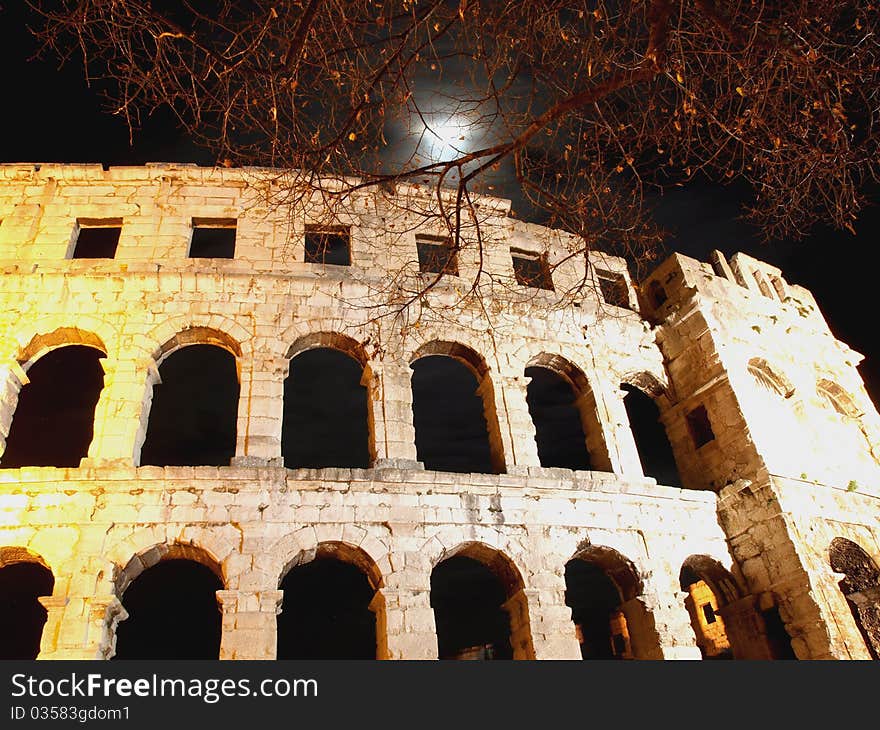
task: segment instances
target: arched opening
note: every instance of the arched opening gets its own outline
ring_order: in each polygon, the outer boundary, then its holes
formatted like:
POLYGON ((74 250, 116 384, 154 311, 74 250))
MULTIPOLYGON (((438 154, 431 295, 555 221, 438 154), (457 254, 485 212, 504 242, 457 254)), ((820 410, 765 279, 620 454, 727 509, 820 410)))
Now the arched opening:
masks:
POLYGON ((182 558, 170 558, 157 563, 140 573, 128 586, 120 598, 129 618, 117 625, 115 659, 217 659, 219 655, 222 626, 222 619, 217 602, 216 592, 223 589, 223 583, 213 570, 196 561, 182 558))
POLYGON ((235 356, 224 347, 208 344, 195 344, 173 351, 159 366, 159 381, 154 386, 146 437, 140 454, 140 464, 160 466, 228 466, 235 453, 237 420, 239 400, 239 384, 235 356))
POLYGON ((624 393, 624 402, 644 474, 657 480, 659 484, 671 486, 681 486, 681 480, 671 446, 660 418, 659 410, 653 399, 636 387, 624 382, 620 387, 624 393))
POLYGON ((102 351, 88 345, 66 345, 50 351, 37 359, 27 370, 28 384, 22 387, 0 463, 4 468, 29 466, 78 467, 82 458, 86 457, 93 437, 95 410, 103 385, 104 372, 100 360, 106 356, 102 351))
POLYGON ((541 465, 545 467, 558 467, 579 470, 589 470, 593 467, 588 449, 582 413, 578 403, 579 396, 570 380, 548 368, 537 366, 526 367, 525 376, 530 379, 527 388, 527 401, 530 414, 535 427, 538 452, 541 465))
POLYGON ((490 381, 486 372, 480 373, 457 357, 431 354, 420 357, 412 363, 413 418, 418 459, 430 470, 472 473, 503 473, 504 467, 490 381))
POLYGON ((378 581, 378 572, 373 565, 368 573, 362 569, 363 555, 353 563, 353 549, 346 546, 321 545, 312 560, 293 567, 282 580, 283 601, 281 613, 277 616, 277 659, 376 659, 379 652, 377 646, 377 618, 382 609, 378 581))
POLYGON ((42 564, 28 560, 23 562, 8 562, 0 567, 0 660, 35 660, 39 654, 43 629, 47 619, 47 610, 38 602, 40 597, 51 596, 54 588, 54 578, 51 571, 42 564))
POLYGON ((704 659, 795 659, 790 640, 775 605, 761 612, 755 596, 743 596, 733 576, 717 560, 705 555, 692 555, 683 564, 679 577, 681 590, 687 594, 684 601, 689 614, 697 645, 704 659))
POLYGON ((623 605, 641 593, 641 583, 633 567, 613 550, 600 547, 590 547, 580 552, 565 565, 565 577, 566 587, 565 602, 571 609, 583 659, 633 659, 636 655, 630 633, 630 629, 623 605))
POLYGON ((284 411, 282 431, 282 452, 285 466, 289 468, 319 468, 328 467, 369 468, 371 461, 368 391, 364 383, 364 366, 347 353, 328 348, 316 348, 298 354, 291 361, 289 374, 284 383, 284 411))
POLYGON ((721 614, 720 609, 723 604, 707 582, 691 567, 685 564, 680 573, 680 586, 682 591, 686 592, 685 605, 688 611, 696 638, 696 642, 703 659, 733 659, 734 656, 724 619, 721 614))
POLYGON ((486 660, 493 659, 533 659, 527 609, 521 578, 515 567, 500 553, 480 544, 472 544, 459 550, 436 565, 431 574, 431 605, 434 611, 438 643, 438 655, 440 659, 486 660))
POLYGON ((856 624, 872 659, 880 659, 880 570, 872 558, 858 544, 846 539, 838 537, 832 540, 829 550, 829 557, 832 570, 845 576, 838 584, 845 597, 856 624))

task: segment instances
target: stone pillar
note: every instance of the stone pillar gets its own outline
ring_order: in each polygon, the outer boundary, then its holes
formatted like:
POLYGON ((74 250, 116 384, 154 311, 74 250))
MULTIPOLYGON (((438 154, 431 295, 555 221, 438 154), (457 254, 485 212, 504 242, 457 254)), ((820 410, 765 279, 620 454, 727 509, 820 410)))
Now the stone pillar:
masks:
POLYGON ((758 613, 757 597, 750 595, 718 608, 717 612, 722 618, 730 644, 731 650, 735 659, 755 659, 768 660, 774 658, 768 644, 764 622, 758 613))
MULTIPOLYGON (((506 426, 509 445, 505 459, 508 472, 515 473, 518 469, 541 466, 536 439, 536 430, 528 408, 526 376, 498 377, 498 388, 501 392, 501 400, 504 407, 502 412, 506 414, 506 426)), ((505 419, 499 417, 499 428, 505 419)))
POLYGON ((690 617, 684 603, 685 594, 677 590, 671 597, 671 601, 661 602, 656 596, 646 595, 638 596, 622 604, 621 608, 626 619, 632 653, 635 659, 657 660, 664 659, 701 659, 701 654, 696 644, 690 617))
POLYGON ((44 628, 39 659, 66 660, 82 660, 109 659, 115 653, 116 629, 118 622, 127 619, 128 615, 118 598, 114 595, 101 595, 84 598, 63 596, 41 597, 39 602, 47 609, 47 620, 44 628))
POLYGON ((222 614, 222 634, 219 660, 260 660, 275 659, 277 654, 277 620, 284 593, 280 590, 249 591, 220 590, 216 592, 218 604, 222 614))
POLYGON ((502 608, 507 612, 510 618, 510 641, 513 651, 513 659, 520 660, 532 660, 536 658, 532 637, 530 618, 530 606, 537 601, 537 591, 521 589, 510 597, 502 604, 502 608))
POLYGON ((140 450, 145 438, 153 385, 159 378, 154 360, 150 358, 133 359, 122 355, 117 358, 103 358, 99 361, 104 371, 104 384, 95 409, 93 438, 88 451, 88 457, 81 461, 81 466, 97 466, 117 464, 131 465, 139 462, 140 450))
POLYGON ((574 403, 580 417, 581 424, 585 437, 587 450, 589 454, 591 466, 594 471, 613 472, 614 468, 609 445, 613 438, 613 433, 606 428, 611 419, 601 417, 598 403, 591 388, 579 394, 574 403))
POLYGON ((868 650, 874 660, 880 658, 880 586, 874 586, 849 594, 846 597, 854 609, 854 613, 868 650))
POLYGON ((377 659, 392 659, 429 660, 438 658, 438 647, 434 613, 430 603, 430 594, 428 590, 403 587, 380 587, 369 608, 376 614, 377 650, 377 659))
POLYGON ((511 431, 504 399, 504 390, 499 382, 499 387, 495 388, 490 373, 485 373, 480 380, 476 392, 483 402, 483 411, 488 433, 491 463, 494 473, 505 473, 507 464, 516 464, 516 449, 511 437, 511 431))
POLYGON ((6 443, 11 426, 21 388, 29 383, 28 377, 17 361, 13 359, 0 364, 0 415, 0 465, 2 465, 2 456, 5 451, 6 443))
POLYGON ((405 363, 388 360, 370 363, 371 432, 375 453, 375 467, 394 466, 401 468, 424 468, 417 460, 417 452, 415 442, 415 430, 413 425, 411 372, 405 363))
POLYGON ((593 387, 596 404, 596 410, 604 437, 608 466, 612 472, 626 477, 641 479, 645 477, 624 402, 625 392, 617 387, 610 387, 596 380, 593 387))
POLYGON ((571 608, 565 604, 565 591, 564 580, 560 580, 561 586, 540 591, 532 591, 529 602, 530 607, 532 636, 536 659, 573 660, 581 660, 580 646, 571 614, 571 608))
POLYGON ((236 453, 231 465, 256 465, 283 466, 282 447, 281 443, 284 405, 284 382, 289 370, 290 360, 286 358, 259 357, 255 354, 252 363, 242 363, 241 386, 237 424, 237 436, 236 453))

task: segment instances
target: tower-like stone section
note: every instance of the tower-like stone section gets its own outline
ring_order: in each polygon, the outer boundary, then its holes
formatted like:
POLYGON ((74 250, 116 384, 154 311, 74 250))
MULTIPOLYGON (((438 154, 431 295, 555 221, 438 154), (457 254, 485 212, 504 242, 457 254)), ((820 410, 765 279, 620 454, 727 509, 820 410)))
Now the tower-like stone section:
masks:
POLYGON ((832 569, 831 543, 838 538, 854 543, 876 559, 880 542, 877 519, 880 490, 880 419, 856 368, 862 357, 833 336, 809 290, 787 283, 778 269, 740 253, 729 260, 716 250, 708 264, 675 254, 651 275, 643 286, 645 311, 655 324, 677 404, 663 415, 686 486, 718 492, 718 514, 734 556, 760 612, 779 611, 798 658, 868 658, 869 650, 859 625, 866 623, 841 589, 840 565, 832 569))

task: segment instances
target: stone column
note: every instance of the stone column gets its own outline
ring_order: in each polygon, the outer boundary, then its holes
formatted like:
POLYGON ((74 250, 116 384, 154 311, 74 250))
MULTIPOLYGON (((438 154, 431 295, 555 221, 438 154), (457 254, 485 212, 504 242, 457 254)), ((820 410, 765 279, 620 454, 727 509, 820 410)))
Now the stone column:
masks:
POLYGON ((222 614, 222 634, 219 660, 260 660, 275 659, 277 655, 277 618, 283 598, 283 591, 279 590, 247 591, 220 590, 216 592, 218 604, 222 614))
POLYGON ((377 659, 391 659, 430 660, 438 658, 438 647, 434 613, 430 603, 430 590, 402 587, 385 587, 379 589, 369 608, 376 614, 377 650, 377 659))
POLYGON ((284 383, 289 371, 290 360, 285 358, 261 357, 256 353, 252 364, 242 363, 241 386, 237 424, 237 435, 236 454, 232 461, 232 466, 283 466, 282 447, 282 433, 284 402, 284 383))
POLYGON ((476 392, 483 402, 483 411, 488 433, 491 464, 494 472, 503 474, 506 470, 506 464, 516 464, 516 449, 511 437, 511 433, 502 385, 495 387, 490 373, 485 373, 480 380, 476 392))
POLYGON ((80 660, 109 659, 115 653, 116 629, 118 622, 127 619, 128 615, 118 598, 114 595, 100 595, 86 598, 62 596, 40 597, 40 603, 47 609, 47 620, 44 628, 39 659, 66 660, 80 660))
POLYGON ((560 580, 561 586, 538 591, 532 591, 529 602, 531 618, 530 622, 536 659, 559 659, 581 660, 580 646, 571 614, 571 608, 565 604, 565 591, 564 580, 560 580))
POLYGON ((497 378, 503 409, 498 412, 506 414, 506 419, 499 417, 499 428, 506 421, 504 425, 507 431, 507 450, 505 457, 508 472, 512 473, 532 467, 541 467, 536 438, 536 430, 528 408, 527 395, 527 377, 507 376, 497 378))
POLYGON ((104 371, 104 384, 95 410, 93 438, 86 458, 81 461, 81 466, 100 466, 117 464, 130 466, 139 462, 140 450, 145 438, 153 385, 159 378, 155 362, 151 357, 136 359, 123 354, 116 358, 103 358, 99 361, 104 371))
POLYGON ((774 658, 770 650, 767 640, 764 622, 759 615, 756 596, 750 595, 718 608, 717 612, 722 618, 733 655, 735 659, 755 659, 768 660, 774 658))
POLYGON ((594 471, 614 472, 614 464, 609 446, 614 437, 613 433, 608 430, 609 416, 604 419, 600 415, 600 409, 593 391, 589 389, 579 394, 574 403, 574 407, 577 409, 584 434, 591 465, 594 471))
POLYGON ((668 659, 701 659, 701 654, 696 643, 690 616, 684 604, 685 594, 677 591, 670 596, 670 600, 662 601, 655 596, 649 595, 638 596, 622 604, 621 608, 626 619, 630 642, 634 658, 651 660, 668 659))
POLYGON ((510 618, 510 641, 513 651, 513 659, 520 660, 531 660, 536 658, 532 635, 530 619, 530 606, 537 601, 537 591, 521 589, 510 597, 502 604, 502 608, 507 612, 510 618))
POLYGON ((611 387, 599 381, 594 381, 593 390, 596 403, 596 410, 604 437, 608 466, 612 472, 626 477, 644 479, 644 474, 640 459, 624 402, 625 392, 617 387, 611 387))
POLYGON ((19 392, 23 386, 29 383, 27 375, 16 360, 12 359, 0 364, 0 415, 0 465, 2 465, 2 456, 5 451, 6 443, 14 414, 18 401, 19 392))
POLYGON ((412 403, 411 372, 405 363, 387 360, 370 363, 371 431, 375 453, 375 466, 380 467, 387 466, 410 469, 424 467, 417 459, 413 420, 412 403))

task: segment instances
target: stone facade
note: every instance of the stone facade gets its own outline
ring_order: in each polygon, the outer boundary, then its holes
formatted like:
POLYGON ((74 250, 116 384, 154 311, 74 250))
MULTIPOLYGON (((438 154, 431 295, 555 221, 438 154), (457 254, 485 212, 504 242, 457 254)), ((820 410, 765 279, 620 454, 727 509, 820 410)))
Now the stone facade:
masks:
POLYGON ((220 170, 174 165, 103 169, 92 165, 2 165, 0 180, 0 566, 35 561, 53 572, 54 594, 39 599, 47 611, 39 658, 110 658, 128 584, 162 559, 183 558, 206 564, 221 578, 222 659, 274 659, 276 616, 285 607, 281 581, 290 568, 328 554, 359 566, 374 587, 378 658, 437 658, 437 637, 430 597, 432 568, 453 555, 469 556, 489 567, 505 586, 514 658, 579 658, 578 631, 566 602, 565 565, 575 557, 602 569, 619 592, 627 658, 700 658, 688 572, 708 587, 736 658, 772 658, 772 620, 779 618, 797 658, 869 658, 876 599, 873 579, 846 592, 828 554, 835 538, 857 545, 872 561, 880 560, 880 420, 855 368, 861 357, 834 338, 808 291, 786 283, 780 271, 742 255, 705 264, 674 254, 637 289, 621 259, 591 253, 589 268, 568 254, 566 234, 513 220, 506 200, 479 200, 483 256, 467 235, 458 253, 458 276, 438 276, 427 295, 407 298, 426 284, 416 256, 416 235, 442 233, 418 218, 431 199, 416 187, 355 195, 334 211, 334 223, 351 227, 351 266, 305 262, 305 226, 326 224, 326 212, 316 198, 279 199, 284 184, 271 170, 220 170), (163 467, 139 465, 159 366, 172 352, 194 344, 214 344, 235 355, 240 388, 235 455, 225 466, 163 467), (317 346, 342 350, 361 364, 369 401, 370 469, 286 469, 281 456, 283 383, 292 357, 317 346), (99 349, 104 374, 89 451, 76 468, 38 467, 3 468, 2 455, 29 368, 46 353, 71 344, 99 349), (424 355, 445 355, 467 365, 480 385, 495 474, 433 472, 417 461, 409 365, 424 355), (542 467, 526 396, 525 368, 538 365, 560 373, 575 387, 594 472, 542 467), (685 487, 670 487, 644 475, 623 399, 624 382, 645 390, 658 406, 685 487), (234 258, 191 258, 192 227, 207 223, 236 227, 234 258), (72 258, 80 229, 98 226, 122 228, 113 259, 72 258), (510 251, 544 256, 556 291, 518 285, 510 251), (625 297, 615 305, 597 280, 615 276, 625 297), (570 299, 559 294, 581 280, 596 283, 570 299), (461 293, 482 269, 480 297, 461 293))

